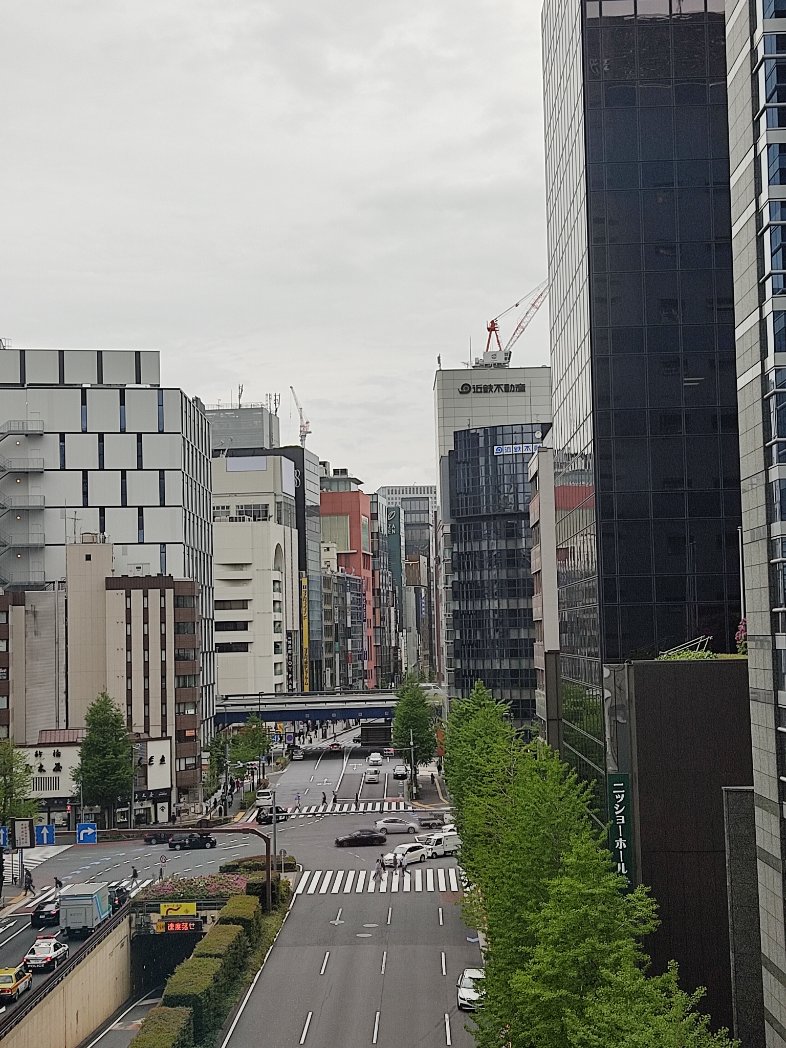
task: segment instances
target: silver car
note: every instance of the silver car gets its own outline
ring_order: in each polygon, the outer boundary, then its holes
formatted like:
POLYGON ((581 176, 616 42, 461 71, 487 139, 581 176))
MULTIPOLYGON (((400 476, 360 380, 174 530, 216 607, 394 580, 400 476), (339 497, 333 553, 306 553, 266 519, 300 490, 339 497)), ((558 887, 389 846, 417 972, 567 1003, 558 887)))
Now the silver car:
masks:
POLYGON ((406 821, 400 818, 391 816, 375 821, 375 829, 386 834, 402 833, 415 834, 418 830, 418 826, 413 822, 406 821))

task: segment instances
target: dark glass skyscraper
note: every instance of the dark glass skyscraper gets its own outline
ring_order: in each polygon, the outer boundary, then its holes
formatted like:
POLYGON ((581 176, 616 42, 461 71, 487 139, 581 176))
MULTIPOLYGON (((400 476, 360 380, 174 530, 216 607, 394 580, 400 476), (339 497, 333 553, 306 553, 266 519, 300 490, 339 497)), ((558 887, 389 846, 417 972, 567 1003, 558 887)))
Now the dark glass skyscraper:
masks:
POLYGON ((602 664, 651 655, 708 634, 716 651, 732 651, 739 618, 738 531, 740 511, 723 0, 546 0, 543 11, 547 205, 561 661, 565 756, 596 786, 599 810, 605 799, 606 758, 602 696, 602 664))

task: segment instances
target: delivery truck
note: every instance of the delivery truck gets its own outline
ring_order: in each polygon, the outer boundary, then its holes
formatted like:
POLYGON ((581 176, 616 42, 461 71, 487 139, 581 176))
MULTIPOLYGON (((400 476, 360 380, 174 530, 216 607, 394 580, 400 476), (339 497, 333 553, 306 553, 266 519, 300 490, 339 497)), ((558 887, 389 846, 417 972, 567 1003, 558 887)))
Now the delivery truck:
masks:
POLYGON ((91 882, 78 884, 68 885, 60 891, 60 928, 68 938, 85 938, 110 916, 109 885, 105 883, 91 882))

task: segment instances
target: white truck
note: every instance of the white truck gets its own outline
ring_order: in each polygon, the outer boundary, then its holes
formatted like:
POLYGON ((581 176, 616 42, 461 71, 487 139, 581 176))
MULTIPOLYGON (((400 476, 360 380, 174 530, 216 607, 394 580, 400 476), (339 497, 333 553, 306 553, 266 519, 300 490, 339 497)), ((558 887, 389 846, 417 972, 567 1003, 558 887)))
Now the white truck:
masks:
POLYGON ((68 938, 86 938, 105 920, 110 916, 109 885, 105 883, 92 882, 69 885, 63 888, 59 893, 60 911, 60 928, 68 938))

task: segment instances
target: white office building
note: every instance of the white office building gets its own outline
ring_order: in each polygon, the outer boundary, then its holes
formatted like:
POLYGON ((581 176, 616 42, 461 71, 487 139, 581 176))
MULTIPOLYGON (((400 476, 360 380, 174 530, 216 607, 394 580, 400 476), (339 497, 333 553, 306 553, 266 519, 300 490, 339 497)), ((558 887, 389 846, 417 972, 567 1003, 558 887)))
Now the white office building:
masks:
POLYGON ((203 741, 210 733, 214 708, 214 670, 209 426, 199 401, 186 396, 180 389, 160 387, 159 353, 152 351, 50 350, 0 348, 0 584, 7 589, 56 588, 66 578, 66 547, 89 532, 116 546, 130 576, 166 575, 196 581, 199 589, 201 644, 199 687, 203 741))

